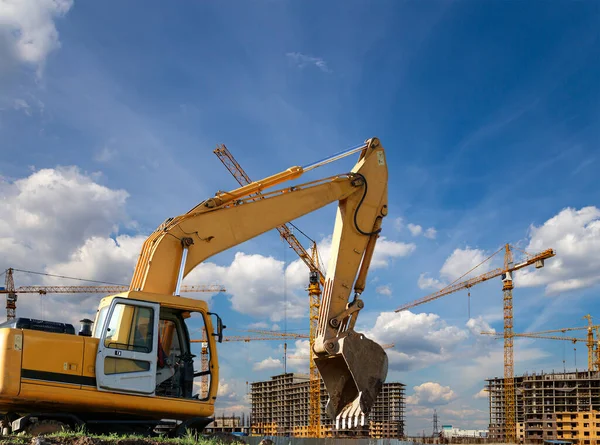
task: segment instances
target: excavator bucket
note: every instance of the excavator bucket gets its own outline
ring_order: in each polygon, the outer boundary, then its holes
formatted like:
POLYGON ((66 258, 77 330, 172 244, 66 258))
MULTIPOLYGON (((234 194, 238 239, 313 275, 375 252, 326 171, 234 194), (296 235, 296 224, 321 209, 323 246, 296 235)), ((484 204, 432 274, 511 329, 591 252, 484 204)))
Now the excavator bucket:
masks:
POLYGON ((363 425, 377 397, 386 378, 388 369, 388 360, 387 355, 382 347, 362 334, 351 331, 338 341, 339 348, 337 353, 326 357, 316 358, 315 362, 330 398, 325 409, 331 418, 336 420, 336 429, 343 428, 350 428, 363 425))

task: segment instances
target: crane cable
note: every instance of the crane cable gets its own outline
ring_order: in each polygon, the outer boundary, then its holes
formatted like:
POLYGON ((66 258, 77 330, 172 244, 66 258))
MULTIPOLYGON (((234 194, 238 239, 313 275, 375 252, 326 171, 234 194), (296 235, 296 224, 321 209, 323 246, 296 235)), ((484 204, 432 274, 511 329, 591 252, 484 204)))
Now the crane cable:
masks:
POLYGON ((315 243, 315 241, 300 229, 295 225, 291 222, 286 223, 288 224, 294 228, 309 240, 310 242, 315 243))
POLYGON ((32 271, 24 270, 13 268, 13 271, 16 271, 26 273, 46 276, 59 278, 70 279, 80 281, 112 285, 121 286, 125 286, 125 285, 118 283, 86 279, 79 278, 59 275, 52 274, 32 271))
POLYGON ((478 264, 462 275, 446 286, 447 287, 448 287, 454 284, 470 273, 477 268, 489 260, 494 256, 500 252, 505 247, 501 247, 501 248, 489 256, 478 264))

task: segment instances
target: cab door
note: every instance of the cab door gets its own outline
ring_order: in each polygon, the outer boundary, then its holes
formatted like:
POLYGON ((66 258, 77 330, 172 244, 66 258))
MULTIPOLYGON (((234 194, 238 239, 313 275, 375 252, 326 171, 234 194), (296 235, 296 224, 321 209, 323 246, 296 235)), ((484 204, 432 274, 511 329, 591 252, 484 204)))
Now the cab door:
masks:
POLYGON ((159 315, 160 307, 158 303, 135 300, 116 297, 111 301, 106 318, 101 329, 96 364, 96 375, 97 387, 99 391, 106 391, 154 395, 156 384, 158 336, 159 315))

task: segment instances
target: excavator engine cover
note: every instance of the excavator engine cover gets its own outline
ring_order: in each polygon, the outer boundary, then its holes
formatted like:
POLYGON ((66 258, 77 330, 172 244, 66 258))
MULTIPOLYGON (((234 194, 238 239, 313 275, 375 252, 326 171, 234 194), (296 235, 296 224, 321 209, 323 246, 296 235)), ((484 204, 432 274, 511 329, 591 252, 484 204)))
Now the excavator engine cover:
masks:
POLYGON ((318 369, 330 396, 327 404, 326 411, 331 418, 336 420, 336 429, 343 428, 349 428, 363 425, 377 397, 386 378, 388 370, 388 358, 383 348, 377 343, 354 331, 349 331, 346 335, 338 340, 337 353, 322 357, 315 358, 315 364, 318 369))

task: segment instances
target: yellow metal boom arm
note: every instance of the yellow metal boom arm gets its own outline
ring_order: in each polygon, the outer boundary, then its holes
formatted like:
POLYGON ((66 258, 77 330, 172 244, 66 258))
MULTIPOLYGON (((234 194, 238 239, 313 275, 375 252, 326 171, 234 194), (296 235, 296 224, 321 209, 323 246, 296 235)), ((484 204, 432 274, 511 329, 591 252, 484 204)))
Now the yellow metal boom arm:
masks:
MULTIPOLYGON (((374 178, 369 178, 369 188, 375 188, 365 198, 359 218, 364 224, 370 208, 378 206, 370 201, 377 189, 374 184, 387 182, 387 170, 385 164, 374 172, 372 165, 378 161, 366 161, 371 158, 365 154, 373 150, 374 141, 380 142, 372 138, 363 148, 361 158, 351 173, 332 177, 263 194, 264 199, 254 200, 252 195, 279 184, 300 177, 305 169, 301 167, 292 167, 282 172, 252 183, 229 192, 221 192, 197 205, 187 213, 167 220, 145 240, 129 289, 172 295, 177 289, 178 278, 183 278, 201 262, 214 255, 259 235, 271 229, 337 201, 343 206, 349 196, 355 194, 359 201, 366 187, 366 178, 375 174, 374 178), (188 251, 186 259, 182 261, 184 251, 188 251), (183 277, 179 273, 179 268, 183 268, 183 277)), ((383 149, 378 145, 380 157, 383 161, 383 149)))
POLYGON ((202 202, 183 215, 168 219, 150 235, 144 244, 129 289, 177 296, 181 289, 181 282, 199 263, 216 254, 336 201, 338 205, 332 243, 332 249, 320 311, 318 332, 314 347, 317 356, 315 360, 330 396, 327 412, 347 426, 362 424, 373 404, 387 375, 387 356, 380 345, 353 331, 358 312, 365 306, 359 297, 364 290, 368 271, 383 219, 387 214, 387 166, 384 150, 377 138, 371 138, 362 145, 306 167, 292 167, 284 171, 228 192, 219 192, 213 197, 202 202), (360 152, 358 161, 350 173, 331 177, 274 191, 264 192, 269 188, 300 177, 304 172, 356 152, 360 152), (256 193, 261 193, 261 199, 256 199, 256 193))

